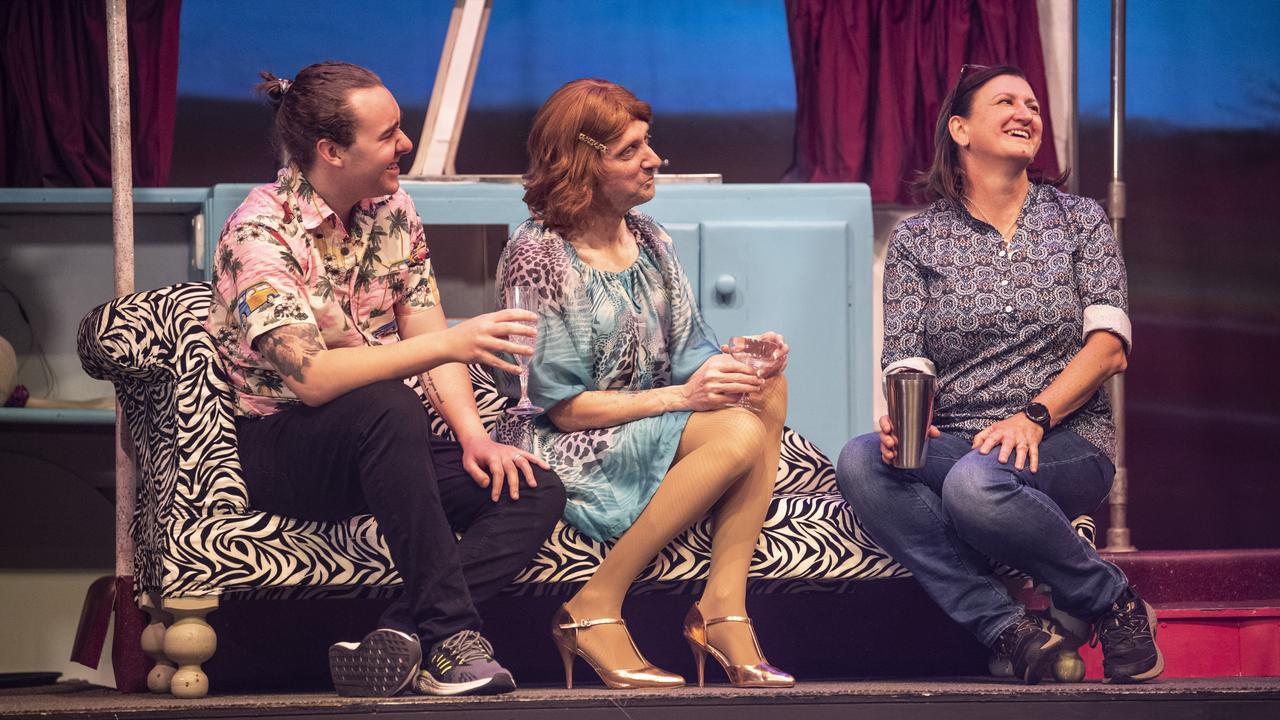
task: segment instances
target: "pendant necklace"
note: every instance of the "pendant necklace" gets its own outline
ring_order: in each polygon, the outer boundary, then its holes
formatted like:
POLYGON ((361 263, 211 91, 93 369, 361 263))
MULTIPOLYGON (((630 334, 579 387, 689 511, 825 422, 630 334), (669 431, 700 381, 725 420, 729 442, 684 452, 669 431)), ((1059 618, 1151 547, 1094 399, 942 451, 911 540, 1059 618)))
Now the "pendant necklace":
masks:
POLYGON ((1007 249, 1011 242, 1012 238, 1008 235, 1014 228, 1021 214, 1021 210, 1015 217, 1003 230, 993 222, 989 218, 983 210, 970 198, 966 197, 965 200, 972 208, 978 212, 979 217, 991 227, 999 232, 1007 249))

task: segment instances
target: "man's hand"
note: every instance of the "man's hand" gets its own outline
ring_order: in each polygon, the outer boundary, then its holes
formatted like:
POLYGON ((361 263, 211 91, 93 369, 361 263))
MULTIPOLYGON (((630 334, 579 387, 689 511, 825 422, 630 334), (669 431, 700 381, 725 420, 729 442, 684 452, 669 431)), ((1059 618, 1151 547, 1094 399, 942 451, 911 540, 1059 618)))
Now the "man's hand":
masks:
POLYGON ((525 310, 506 309, 472 318, 445 330, 451 360, 462 363, 481 363, 516 375, 520 372, 518 366, 500 359, 496 353, 503 352, 513 355, 533 355, 533 348, 511 341, 510 336, 520 335, 532 337, 536 336, 537 314, 525 310))
POLYGON ((1030 463, 1030 472, 1035 473, 1038 469, 1038 446, 1044 435, 1043 428, 1020 412, 1010 417, 995 423, 980 432, 974 437, 972 448, 985 455, 998 445, 1001 447, 997 460, 1002 464, 1007 463, 1012 452, 1016 450, 1015 469, 1023 470, 1029 457, 1030 463))
POLYGON ((490 489, 492 502, 497 502, 506 486, 512 500, 519 500, 520 475, 530 487, 538 486, 531 466, 535 464, 543 469, 549 469, 549 464, 528 452, 496 442, 484 435, 477 435, 461 441, 463 466, 479 486, 490 489))

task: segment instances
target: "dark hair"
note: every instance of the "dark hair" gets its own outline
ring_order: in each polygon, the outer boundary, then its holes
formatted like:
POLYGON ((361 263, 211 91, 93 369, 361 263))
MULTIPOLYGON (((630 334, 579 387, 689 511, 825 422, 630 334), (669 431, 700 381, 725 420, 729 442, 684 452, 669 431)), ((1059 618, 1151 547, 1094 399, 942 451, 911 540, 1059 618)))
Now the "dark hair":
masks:
POLYGON ((279 78, 267 71, 260 72, 263 81, 256 86, 256 91, 266 96, 275 110, 272 138, 274 148, 284 163, 293 163, 305 170, 315 161, 316 143, 321 139, 329 139, 344 147, 354 143, 356 121, 348 102, 350 91, 384 85, 379 77, 368 69, 348 63, 327 61, 310 65, 300 70, 292 81, 279 78))
POLYGON ((579 137, 580 133, 591 141, 606 145, 621 136, 632 121, 650 122, 652 118, 651 106, 635 97, 630 91, 612 82, 596 79, 579 79, 567 83, 552 94, 535 115, 528 141, 529 167, 523 178, 525 193, 523 199, 533 215, 547 228, 562 233, 572 229, 580 222, 591 204, 595 185, 601 173, 604 151, 579 137))
MULTIPOLYGON (((939 112, 934 137, 934 159, 929 169, 921 173, 916 182, 917 189, 930 201, 946 198, 959 207, 964 207, 964 172, 959 160, 957 144, 950 135, 949 121, 952 116, 968 117, 971 113, 974 96, 979 89, 993 79, 1002 76, 1012 76, 1026 80, 1026 76, 1020 68, 1007 65, 986 66, 964 65, 957 84, 944 99, 939 112)), ((1071 173, 1067 170, 1057 177, 1047 180, 1050 185, 1061 185, 1071 173)))

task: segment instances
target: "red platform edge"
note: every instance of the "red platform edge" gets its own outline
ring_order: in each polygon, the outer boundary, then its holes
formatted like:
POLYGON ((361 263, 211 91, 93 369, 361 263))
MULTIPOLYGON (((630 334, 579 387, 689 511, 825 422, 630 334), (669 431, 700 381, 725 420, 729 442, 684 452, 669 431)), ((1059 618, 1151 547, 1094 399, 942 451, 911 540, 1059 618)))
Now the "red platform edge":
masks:
MULTIPOLYGON (((1223 677, 1280 677, 1280 607, 1245 607, 1201 608, 1155 605, 1158 620, 1156 640, 1165 658, 1165 677, 1196 678, 1223 677)), ((1102 648, 1085 645, 1079 650, 1086 666, 1086 679, 1102 678, 1102 648)))

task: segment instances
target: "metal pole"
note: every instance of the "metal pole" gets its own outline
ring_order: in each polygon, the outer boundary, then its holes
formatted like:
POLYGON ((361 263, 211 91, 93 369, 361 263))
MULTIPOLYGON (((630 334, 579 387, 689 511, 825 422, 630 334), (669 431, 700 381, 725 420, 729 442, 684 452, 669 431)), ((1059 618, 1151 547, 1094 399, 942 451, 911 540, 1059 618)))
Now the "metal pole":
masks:
MULTIPOLYGON (((127 0, 105 0, 107 15, 109 114, 111 142, 113 239, 114 251, 114 289, 117 297, 134 291, 134 250, 130 104, 127 31, 127 0)), ((133 464, 123 445, 124 424, 121 409, 117 401, 115 462, 116 478, 115 533, 116 545, 115 569, 117 578, 133 576, 133 545, 130 528, 135 501, 135 481, 133 464)))
POLYGON ((1071 80, 1070 97, 1072 98, 1070 120, 1070 134, 1071 142, 1069 150, 1068 166, 1071 170, 1071 174, 1068 180, 1068 193, 1079 195, 1079 148, 1080 144, 1079 121, 1079 27, 1078 19, 1079 13, 1078 3, 1074 2, 1070 4, 1071 46, 1071 80))
MULTIPOLYGON (((1111 70, 1112 172, 1108 190, 1108 209, 1116 242, 1123 253, 1123 223, 1126 216, 1126 190, 1123 178, 1123 157, 1125 110, 1125 22, 1126 0, 1111 0, 1111 70)), ((1116 431, 1116 472, 1110 496, 1110 520, 1107 532, 1105 550, 1112 552, 1130 552, 1136 549, 1132 544, 1127 524, 1128 480, 1126 461, 1126 421, 1123 374, 1110 378, 1109 388, 1116 431)))

